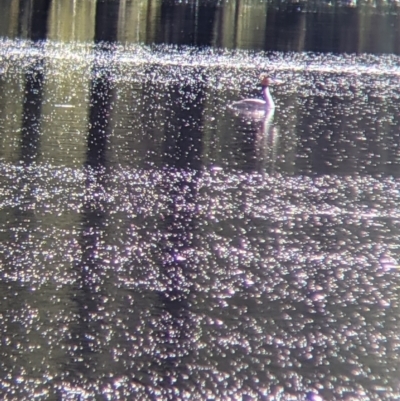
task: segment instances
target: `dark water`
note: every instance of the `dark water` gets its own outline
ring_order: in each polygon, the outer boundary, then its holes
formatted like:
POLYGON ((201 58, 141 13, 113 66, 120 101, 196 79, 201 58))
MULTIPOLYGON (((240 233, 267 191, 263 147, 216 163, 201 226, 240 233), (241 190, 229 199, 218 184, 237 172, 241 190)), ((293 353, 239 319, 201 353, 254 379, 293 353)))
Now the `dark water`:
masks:
POLYGON ((11 1, 2 1, 0 57, 0 364, 1 398, 23 400, 392 400, 400 398, 399 361, 400 215, 399 66, 396 4, 217 2, 93 2, 11 1), (259 96, 258 81, 262 71, 286 82, 272 89, 277 106, 273 116, 256 119, 234 115, 226 106, 236 99, 259 96))

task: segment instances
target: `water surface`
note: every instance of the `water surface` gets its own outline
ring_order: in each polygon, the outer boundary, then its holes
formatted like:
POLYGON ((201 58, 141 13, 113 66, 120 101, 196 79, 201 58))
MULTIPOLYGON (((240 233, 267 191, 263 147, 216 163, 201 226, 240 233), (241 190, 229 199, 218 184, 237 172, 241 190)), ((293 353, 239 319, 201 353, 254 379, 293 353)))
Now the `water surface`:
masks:
POLYGON ((326 400, 392 400, 400 397, 399 364, 399 191, 399 58, 393 54, 355 54, 272 52, 161 44, 64 42, 54 39, 39 41, 4 38, 0 45, 0 256, 1 398, 56 400, 182 399, 299 400, 320 396, 326 400), (230 113, 226 105, 237 99, 259 96, 258 79, 262 71, 286 82, 272 90, 277 106, 272 120, 244 118, 230 113))

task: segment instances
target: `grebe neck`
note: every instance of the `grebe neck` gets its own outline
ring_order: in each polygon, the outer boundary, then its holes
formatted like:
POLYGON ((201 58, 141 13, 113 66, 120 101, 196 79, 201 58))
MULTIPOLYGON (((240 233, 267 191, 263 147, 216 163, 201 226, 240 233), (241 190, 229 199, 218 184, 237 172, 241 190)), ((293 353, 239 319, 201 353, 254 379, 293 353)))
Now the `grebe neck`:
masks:
POLYGON ((266 103, 266 107, 267 109, 271 109, 275 108, 275 104, 274 102, 268 86, 264 86, 262 89, 264 99, 266 103))

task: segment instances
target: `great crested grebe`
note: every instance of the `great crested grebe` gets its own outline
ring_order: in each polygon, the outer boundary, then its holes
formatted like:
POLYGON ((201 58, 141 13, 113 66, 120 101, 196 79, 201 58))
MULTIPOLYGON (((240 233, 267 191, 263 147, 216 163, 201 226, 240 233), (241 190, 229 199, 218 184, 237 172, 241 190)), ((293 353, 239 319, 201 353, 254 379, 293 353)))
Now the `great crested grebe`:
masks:
POLYGON ((239 101, 234 102, 229 106, 231 110, 240 114, 251 115, 255 115, 259 116, 270 112, 275 109, 275 104, 269 89, 269 86, 273 84, 281 84, 282 82, 275 80, 271 80, 267 75, 262 75, 260 78, 261 82, 260 83, 262 87, 263 99, 258 99, 250 98, 239 101))

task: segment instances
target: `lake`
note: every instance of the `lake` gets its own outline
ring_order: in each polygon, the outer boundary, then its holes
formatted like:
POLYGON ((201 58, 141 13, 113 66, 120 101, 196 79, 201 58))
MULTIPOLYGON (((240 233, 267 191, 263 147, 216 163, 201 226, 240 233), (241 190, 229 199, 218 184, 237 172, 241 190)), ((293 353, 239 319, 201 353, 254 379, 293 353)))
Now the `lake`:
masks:
POLYGON ((2 1, 0 56, 0 258, 1 398, 24 400, 392 400, 400 398, 399 359, 400 219, 399 44, 397 3, 217 1, 2 1), (257 117, 234 113, 228 105, 243 98, 261 98, 260 77, 264 73, 284 83, 270 88, 276 104, 274 113, 257 117))

